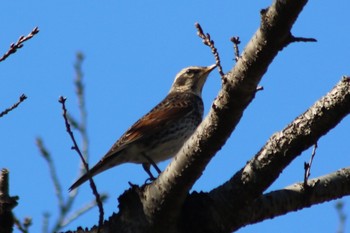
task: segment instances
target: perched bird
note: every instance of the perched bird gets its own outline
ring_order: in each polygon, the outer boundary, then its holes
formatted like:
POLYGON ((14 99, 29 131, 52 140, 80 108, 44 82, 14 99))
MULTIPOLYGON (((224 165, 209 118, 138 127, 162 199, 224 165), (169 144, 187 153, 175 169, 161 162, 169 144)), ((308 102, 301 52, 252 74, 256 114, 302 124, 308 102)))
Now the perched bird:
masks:
MULTIPOLYGON (((212 65, 207 67, 202 67, 194 66, 183 69, 177 74, 168 94, 165 98, 148 113, 141 118, 127 130, 105 155, 89 172, 92 177, 112 167, 125 163, 135 163, 142 164, 146 172, 154 179, 150 171, 150 165, 154 165, 159 174, 160 170, 157 168, 156 163, 171 158, 177 153, 184 143, 193 133, 202 120, 203 112, 203 103, 201 95, 204 84, 209 74, 217 65, 212 65)), ((71 186, 69 190, 73 190, 88 180, 88 175, 86 173, 71 186)))

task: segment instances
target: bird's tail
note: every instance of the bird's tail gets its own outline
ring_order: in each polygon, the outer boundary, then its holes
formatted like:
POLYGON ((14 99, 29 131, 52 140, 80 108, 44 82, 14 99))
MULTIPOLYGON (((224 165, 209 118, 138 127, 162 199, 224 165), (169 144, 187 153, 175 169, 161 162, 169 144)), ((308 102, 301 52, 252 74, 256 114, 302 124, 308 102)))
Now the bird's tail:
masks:
MULTIPOLYGON (((79 186, 84 183, 88 180, 89 180, 89 177, 87 173, 86 173, 83 175, 69 188, 69 192, 73 190, 79 186)), ((96 168, 96 166, 94 167, 90 170, 89 171, 90 176, 92 177, 96 175, 101 172, 103 172, 101 171, 103 170, 99 171, 93 168, 96 168), (92 170, 96 170, 95 172, 92 170)))
MULTIPOLYGON (((86 172, 85 174, 80 177, 69 189, 69 193, 70 192, 82 184, 88 180, 88 176, 86 172)), ((93 176, 92 174, 91 177, 93 176)), ((91 172, 90 173, 91 175, 91 172)))
MULTIPOLYGON (((89 170, 89 175, 92 177, 114 166, 121 164, 122 162, 120 157, 115 155, 113 156, 109 156, 105 158, 105 157, 97 163, 94 167, 89 170)), ((80 177, 69 189, 69 191, 71 191, 90 179, 87 173, 86 173, 80 177)))

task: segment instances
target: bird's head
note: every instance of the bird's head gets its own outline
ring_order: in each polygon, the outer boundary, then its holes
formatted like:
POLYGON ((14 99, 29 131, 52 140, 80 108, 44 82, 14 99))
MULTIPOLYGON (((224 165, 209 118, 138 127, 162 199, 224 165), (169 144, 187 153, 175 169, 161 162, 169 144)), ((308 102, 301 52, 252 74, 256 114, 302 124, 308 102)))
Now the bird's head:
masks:
POLYGON ((193 66, 182 69, 176 76, 173 84, 169 92, 169 93, 182 92, 190 92, 195 94, 199 96, 201 96, 202 90, 207 78, 209 74, 216 66, 215 63, 214 65, 208 66, 207 67, 193 66))

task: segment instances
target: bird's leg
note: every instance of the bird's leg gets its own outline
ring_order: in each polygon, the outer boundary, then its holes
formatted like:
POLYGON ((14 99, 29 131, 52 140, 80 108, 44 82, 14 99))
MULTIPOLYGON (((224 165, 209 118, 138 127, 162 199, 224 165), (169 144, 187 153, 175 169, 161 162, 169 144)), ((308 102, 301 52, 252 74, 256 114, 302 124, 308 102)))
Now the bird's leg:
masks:
POLYGON ((161 171, 156 164, 150 157, 143 153, 142 155, 148 160, 149 164, 151 164, 155 169, 158 173, 158 176, 161 172, 161 171))
POLYGON ((149 176, 150 177, 146 179, 145 183, 150 180, 150 181, 154 181, 156 179, 153 175, 150 170, 150 164, 148 163, 142 163, 142 166, 143 168, 149 176))

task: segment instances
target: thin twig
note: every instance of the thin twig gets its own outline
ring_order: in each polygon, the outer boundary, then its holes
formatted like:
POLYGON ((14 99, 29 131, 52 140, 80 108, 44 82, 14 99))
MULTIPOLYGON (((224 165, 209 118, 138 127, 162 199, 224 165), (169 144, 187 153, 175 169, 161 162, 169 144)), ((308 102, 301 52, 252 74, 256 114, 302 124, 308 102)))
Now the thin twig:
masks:
POLYGON ((100 196, 98 192, 95 184, 90 174, 88 165, 84 158, 84 157, 81 152, 75 139, 73 132, 71 131, 71 127, 68 121, 67 114, 67 110, 65 105, 66 99, 65 97, 61 96, 58 101, 62 104, 63 116, 65 122, 66 130, 68 133, 73 143, 73 145, 72 149, 76 151, 78 154, 85 167, 87 176, 89 178, 90 186, 94 195, 95 195, 97 204, 98 206, 100 215, 99 216, 99 224, 97 233, 98 231, 99 233, 102 226, 104 217, 104 212, 102 202, 100 196))
POLYGON ((237 62, 240 56, 239 48, 238 46, 241 42, 238 36, 236 37, 231 37, 230 41, 232 42, 234 47, 235 61, 237 62))
MULTIPOLYGON (((87 132, 87 114, 85 102, 85 90, 83 80, 82 64, 84 59, 84 55, 80 52, 76 53, 76 61, 74 65, 75 75, 75 82, 76 92, 78 100, 78 104, 80 115, 80 123, 74 118, 70 115, 67 115, 69 121, 72 126, 79 131, 82 139, 82 153, 87 164, 89 159, 88 152, 88 146, 89 142, 87 132)), ((73 190, 70 194, 66 204, 67 209, 71 209, 71 208, 78 193, 78 189, 73 190)), ((86 171, 82 162, 78 174, 79 178, 86 171)))
POLYGON ((42 233, 49 233, 49 224, 50 214, 49 212, 45 212, 43 215, 42 226, 42 233))
POLYGON ((14 223, 19 231, 23 233, 29 233, 29 228, 32 224, 32 219, 28 217, 26 217, 25 219, 24 217, 23 223, 21 222, 16 218, 14 218, 14 223))
MULTIPOLYGON (((58 232, 65 226, 73 220, 73 219, 67 221, 67 215, 71 210, 76 197, 78 193, 76 188, 73 192, 70 192, 68 197, 65 200, 61 187, 53 161, 51 156, 47 149, 44 146, 42 141, 39 137, 37 140, 37 145, 39 149, 41 154, 48 163, 49 169, 53 182, 55 189, 56 195, 58 199, 59 207, 59 214, 53 225, 53 226, 50 232, 58 232)), ((80 118, 80 122, 70 115, 66 113, 67 120, 72 128, 77 130, 81 135, 83 148, 82 153, 85 161, 88 162, 88 139, 86 130, 87 126, 87 117, 85 101, 85 94, 83 82, 83 75, 81 67, 83 61, 83 57, 82 53, 77 53, 76 60, 74 67, 76 75, 75 81, 76 91, 78 99, 78 103, 81 117, 80 118)), ((43 218, 43 233, 49 232, 49 221, 50 215, 46 213, 43 218)), ((79 173, 79 178, 86 171, 83 162, 82 163, 79 173)), ((105 195, 100 198, 104 201, 108 197, 105 195)), ((91 208, 82 209, 87 211, 91 208)), ((78 213, 82 215, 83 211, 78 213)), ((93 205, 96 206, 97 204, 93 205)), ((75 215, 77 217, 79 216, 75 215)))
MULTIPOLYGON (((75 84, 76 88, 76 92, 78 99, 78 103, 80 114, 80 124, 78 124, 78 130, 80 131, 82 138, 82 152, 86 161, 88 161, 88 147, 89 141, 88 139, 86 125, 87 127, 87 114, 85 102, 85 90, 83 80, 82 63, 84 59, 84 55, 80 52, 78 52, 76 56, 76 62, 74 66, 76 75, 75 84)), ((84 171, 86 170, 82 170, 82 172, 84 171)))
POLYGON ((306 189, 308 185, 307 182, 311 174, 311 168, 314 157, 316 153, 317 145, 318 147, 317 143, 315 143, 312 151, 311 157, 309 161, 309 163, 304 162, 304 171, 305 169, 304 176, 304 188, 306 189))
MULTIPOLYGON (((72 214, 68 217, 66 219, 62 224, 62 227, 64 227, 66 226, 79 217, 97 205, 96 201, 94 200, 89 203, 88 203, 79 209, 77 210, 72 214)), ((108 197, 108 195, 103 193, 99 196, 101 197, 101 201, 104 202, 108 197)))
POLYGON ((216 64, 218 68, 219 73, 222 78, 223 82, 225 80, 224 76, 224 72, 223 72, 220 59, 219 54, 215 46, 214 47, 214 42, 215 41, 211 40, 210 35, 209 33, 204 34, 203 30, 199 23, 197 22, 196 21, 195 26, 197 30, 197 35, 201 38, 203 39, 203 43, 211 48, 212 54, 213 54, 215 58, 216 64))
POLYGON ((40 138, 36 138, 36 144, 38 148, 40 153, 47 163, 49 168, 50 175, 53 182, 54 187, 56 196, 58 200, 60 212, 61 212, 62 215, 62 210, 65 209, 65 205, 62 190, 61 185, 58 178, 56 169, 52 159, 51 155, 44 145, 42 139, 40 138))
MULTIPOLYGON (((41 138, 37 138, 36 140, 36 144, 40 152, 40 153, 47 163, 49 168, 49 172, 53 183, 56 196, 58 200, 59 208, 59 215, 57 220, 53 227, 52 231, 50 232, 55 232, 59 231, 62 227, 62 223, 66 215, 69 210, 63 196, 62 187, 59 181, 56 169, 50 153, 44 145, 42 140, 41 138)), ((43 229, 45 229, 47 233, 48 231, 48 222, 50 215, 46 213, 44 216, 43 221, 43 229)))
POLYGON ((316 42, 318 41, 314 38, 310 38, 298 37, 291 36, 290 41, 291 42, 316 42))
POLYGON ((35 36, 39 31, 38 27, 36 27, 26 36, 20 36, 16 43, 12 43, 10 46, 9 50, 0 58, 0 62, 4 61, 9 56, 17 51, 17 49, 19 49, 23 47, 23 43, 28 40, 35 36))
POLYGON ((346 214, 344 212, 344 202, 343 200, 339 200, 339 202, 338 200, 335 207, 339 217, 339 224, 337 233, 344 233, 345 231, 346 214))
POLYGON ((67 113, 67 117, 71 125, 71 127, 72 127, 77 130, 80 131, 80 127, 79 123, 74 117, 67 113))
POLYGON ((11 111, 19 106, 19 104, 21 104, 26 98, 27 100, 27 96, 24 94, 22 94, 19 99, 19 101, 17 101, 14 105, 9 108, 5 109, 4 111, 0 113, 0 117, 2 117, 7 114, 11 111))

